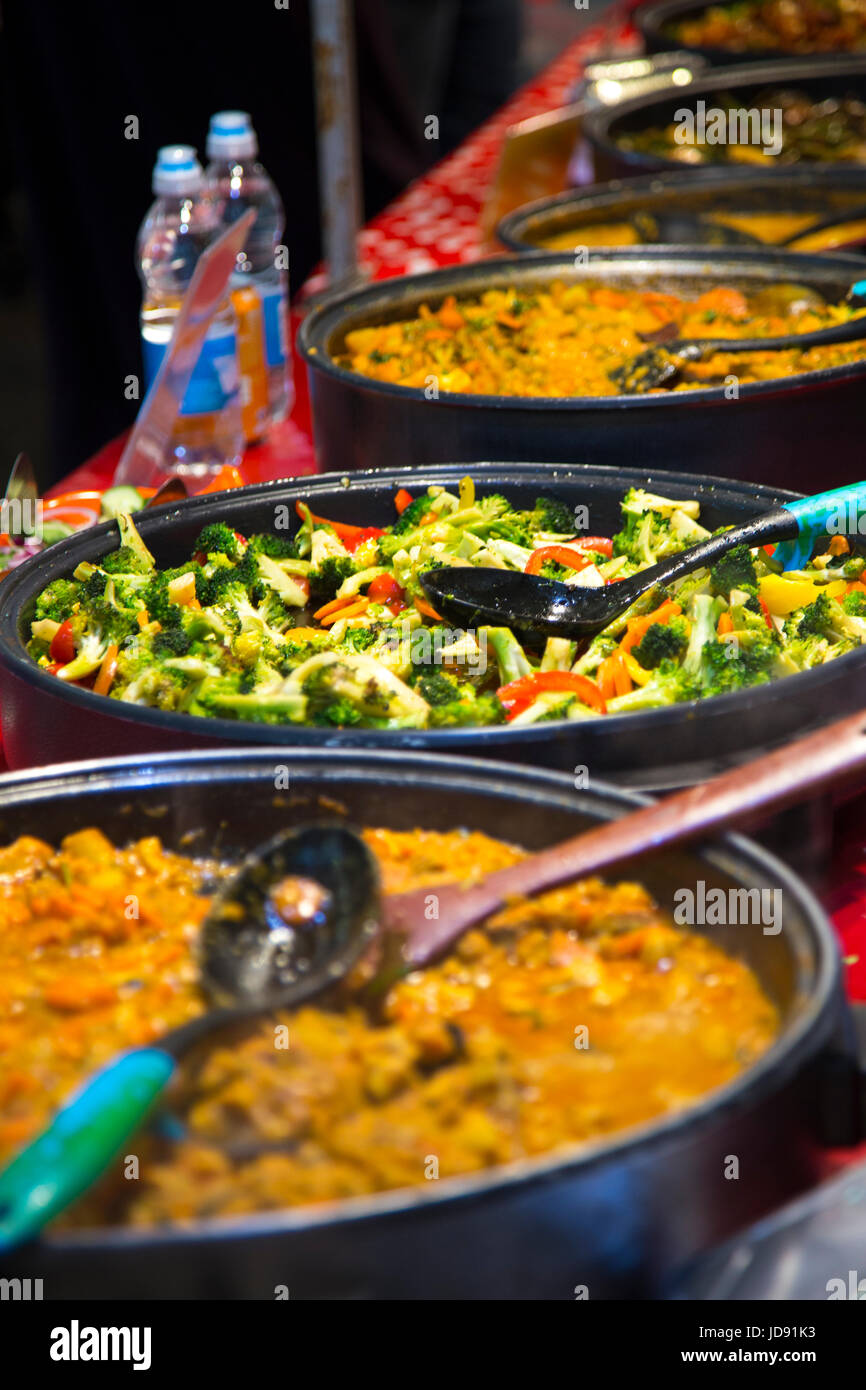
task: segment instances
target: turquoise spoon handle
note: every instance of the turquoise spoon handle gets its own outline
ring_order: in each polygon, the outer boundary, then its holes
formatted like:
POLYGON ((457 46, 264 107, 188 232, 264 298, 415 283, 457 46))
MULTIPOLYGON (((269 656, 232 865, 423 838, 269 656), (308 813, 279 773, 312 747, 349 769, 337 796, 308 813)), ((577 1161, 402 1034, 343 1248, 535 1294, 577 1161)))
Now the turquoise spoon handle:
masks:
POLYGON ((176 1061, 166 1052, 155 1048, 124 1053, 84 1084, 57 1114, 49 1127, 19 1153, 0 1174, 0 1252, 29 1239, 95 1181, 139 1123, 174 1071, 176 1061))
POLYGON ((816 542, 823 534, 866 535, 866 482, 861 482, 782 505, 796 517, 800 533, 796 539, 782 542, 776 547, 773 558, 781 563, 785 570, 803 568, 810 558, 816 542), (858 531, 858 520, 863 515, 863 531, 858 531))

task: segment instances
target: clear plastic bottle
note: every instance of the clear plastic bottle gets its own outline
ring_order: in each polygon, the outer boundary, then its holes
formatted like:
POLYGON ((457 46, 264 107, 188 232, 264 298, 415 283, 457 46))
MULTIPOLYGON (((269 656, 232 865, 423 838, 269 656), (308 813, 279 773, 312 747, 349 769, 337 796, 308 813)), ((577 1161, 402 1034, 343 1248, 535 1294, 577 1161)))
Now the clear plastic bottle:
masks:
POLYGON ((218 205, 223 226, 233 223, 251 206, 257 215, 233 279, 235 309, 238 316, 241 345, 241 388, 247 440, 259 437, 271 423, 286 417, 295 402, 288 340, 288 274, 285 248, 281 243, 285 222, 284 209, 277 189, 257 159, 258 143, 248 112, 228 111, 212 115, 207 140, 207 191, 218 205), (256 331, 262 334, 267 411, 262 420, 260 378, 253 348, 256 331), (257 306, 262 318, 255 321, 257 306), (246 360, 243 350, 244 340, 247 344, 246 360), (258 307, 250 292, 258 297, 258 307))
MULTIPOLYGON (((168 146, 159 150, 153 178, 154 201, 141 226, 137 246, 137 262, 143 289, 141 328, 145 384, 150 387, 172 336, 182 299, 201 253, 220 228, 218 209, 204 191, 204 173, 192 146, 168 146)), ((186 391, 172 436, 172 457, 164 461, 164 471, 198 476, 217 471, 223 465, 240 463, 244 441, 240 409, 236 324, 233 306, 228 295, 214 317, 186 391)))

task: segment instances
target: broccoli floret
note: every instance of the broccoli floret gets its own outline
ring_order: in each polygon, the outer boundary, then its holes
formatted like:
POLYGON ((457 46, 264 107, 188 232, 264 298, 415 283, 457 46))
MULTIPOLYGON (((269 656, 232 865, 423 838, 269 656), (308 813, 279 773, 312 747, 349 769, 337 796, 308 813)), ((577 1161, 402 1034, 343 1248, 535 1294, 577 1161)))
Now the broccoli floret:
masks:
POLYGON ((521 645, 508 627, 489 627, 482 629, 488 643, 492 647, 499 668, 500 684, 507 684, 512 681, 531 674, 532 668, 521 645))
POLYGON ((254 558, 245 556, 237 565, 216 566, 211 574, 205 574, 200 567, 191 566, 195 574, 196 596, 203 607, 211 607, 229 602, 232 592, 247 597, 247 585, 245 579, 251 584, 258 582, 258 573, 254 558))
POLYGON ((60 623, 70 616, 71 612, 82 596, 82 589, 77 581, 66 579, 57 579, 47 586, 37 598, 34 617, 37 621, 48 619, 60 623))
POLYGON ((433 727, 455 727, 504 722, 505 715, 503 707, 498 698, 492 693, 477 694, 472 684, 461 685, 454 676, 437 668, 426 670, 416 682, 416 688, 430 705, 429 724, 433 727))
POLYGON ((309 577, 310 585, 310 601, 313 606, 319 606, 332 600, 345 579, 355 572, 354 562, 351 557, 341 557, 327 556, 318 568, 311 570, 309 577))
POLYGON ((802 610, 800 617, 789 619, 785 629, 788 634, 792 627, 791 635, 802 640, 811 637, 824 637, 833 642, 852 641, 856 644, 866 643, 866 617, 851 612, 822 592, 815 601, 802 610))
POLYGON ((257 533, 249 538, 248 546, 253 555, 265 555, 274 560, 298 558, 297 544, 295 540, 285 536, 281 536, 271 533, 257 533))
POLYGON ((640 515, 626 514, 625 525, 613 538, 613 556, 624 555, 640 568, 656 564, 660 558, 678 548, 672 541, 670 523, 652 511, 640 515))
POLYGON ((204 679, 196 692, 194 703, 189 707, 193 712, 274 725, 303 721, 306 714, 306 702, 303 692, 284 682, 277 688, 259 691, 249 689, 250 677, 242 673, 204 679))
POLYGON ((192 637, 179 625, 164 629, 154 635, 152 642, 152 651, 156 657, 173 657, 188 655, 192 642, 192 637))
POLYGON ((140 554, 127 545, 123 545, 100 560, 100 567, 103 572, 111 575, 118 574, 151 575, 153 571, 140 554))
POLYGON ((530 551, 535 543, 535 537, 539 532, 568 536, 575 534, 575 517, 564 503, 552 498, 537 497, 533 509, 517 510, 504 498, 496 493, 483 499, 478 505, 492 513, 489 519, 485 518, 481 525, 472 524, 470 528, 474 533, 494 535, 530 551))
POLYGON ((92 573, 81 581, 81 601, 85 603, 103 598, 106 589, 107 577, 100 569, 94 569, 92 573))
POLYGON ((621 504, 624 526, 613 538, 613 555, 624 555, 640 567, 653 565, 663 558, 708 537, 710 533, 698 523, 699 505, 696 501, 674 500, 633 488, 628 490, 621 504))
POLYGON ((567 567, 555 561, 547 561, 543 563, 540 573, 541 577, 557 581, 562 581, 570 572, 567 567))
POLYGON ((675 660, 687 647, 689 638, 688 625, 682 617, 676 616, 666 624, 656 622, 650 626, 639 644, 632 648, 632 654, 644 669, 655 669, 665 660, 675 660))
POLYGON ((403 511, 390 528, 391 534, 401 536, 419 526, 426 515, 430 512, 432 499, 429 494, 425 492, 410 503, 403 511))
POLYGON ((431 706, 447 705, 459 697, 460 689, 457 681, 440 669, 432 668, 424 672, 416 683, 416 687, 431 706))
POLYGON ((777 646, 767 632, 766 640, 745 645, 714 641, 708 643, 703 647, 701 676, 705 695, 716 695, 770 681, 777 654, 777 646))
POLYGON ((727 597, 732 589, 746 589, 755 590, 757 585, 757 576, 755 562, 747 546, 738 545, 722 556, 710 569, 710 587, 713 594, 727 597))
POLYGON ((170 598, 168 586, 171 579, 191 570, 200 572, 200 568, 192 565, 181 569, 157 572, 142 592, 141 597, 146 609, 150 621, 158 621, 164 629, 181 625, 182 617, 181 607, 170 598))
POLYGON ((289 676, 283 685, 301 690, 307 698, 310 715, 315 718, 316 713, 331 706, 336 699, 345 698, 351 702, 361 717, 359 721, 369 727, 426 727, 430 707, 421 695, 410 687, 384 665, 365 653, 330 651, 322 651, 304 662, 289 676))
POLYGON ((193 546, 194 553, 200 552, 206 555, 217 554, 222 554, 233 560, 239 558, 241 551, 241 544, 233 529, 224 523, 216 522, 205 526, 199 534, 193 546))
POLYGON ((673 704, 696 699, 702 694, 700 684, 692 675, 676 662, 665 660, 655 671, 652 679, 643 686, 637 686, 627 694, 607 700, 607 708, 609 715, 664 707, 673 704))
POLYGON ((505 711, 499 699, 493 694, 488 692, 476 694, 471 686, 463 686, 461 696, 449 702, 431 706, 429 717, 430 727, 458 727, 484 725, 502 723, 505 719, 505 711))
POLYGON ((842 598, 841 607, 845 614, 859 618, 866 619, 866 592, 860 591, 853 591, 842 598))
POLYGON ((547 497, 537 497, 531 515, 533 530, 556 534, 573 535, 575 531, 575 517, 570 508, 560 500, 547 497))
POLYGON ((813 602, 805 607, 786 622, 785 633, 801 640, 810 637, 828 637, 834 634, 834 617, 831 601, 827 594, 822 592, 813 602))
POLYGON ((369 626, 348 627, 342 639, 344 645, 349 645, 354 651, 365 651, 379 640, 379 633, 375 627, 369 626))
POLYGON ((344 697, 337 697, 316 708, 312 715, 311 721, 315 724, 342 727, 360 725, 363 721, 363 715, 356 705, 349 699, 344 697))

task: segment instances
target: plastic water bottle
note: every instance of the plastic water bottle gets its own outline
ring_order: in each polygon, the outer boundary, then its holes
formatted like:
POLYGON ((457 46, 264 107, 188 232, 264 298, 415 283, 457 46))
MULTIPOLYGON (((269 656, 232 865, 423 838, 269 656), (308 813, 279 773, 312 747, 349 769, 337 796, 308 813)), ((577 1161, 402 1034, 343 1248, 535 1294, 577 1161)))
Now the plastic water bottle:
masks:
POLYGON ((233 223, 251 206, 257 214, 232 281, 233 301, 238 321, 242 406, 246 439, 259 438, 270 424, 285 417, 295 403, 288 342, 288 277, 285 248, 281 243, 285 222, 283 205, 274 184, 257 158, 258 142, 248 112, 228 111, 212 115, 207 140, 207 191, 218 205, 223 226, 233 223), (263 364, 257 354, 260 343, 263 364))
MULTIPOLYGON (((141 226, 137 245, 138 265, 143 287, 141 326, 145 384, 150 387, 173 334, 181 303, 201 253, 220 228, 218 209, 204 191, 204 173, 192 146, 170 146, 159 149, 152 185, 156 198, 141 226)), ((235 314, 228 294, 213 318, 183 399, 172 437, 172 457, 165 461, 165 471, 205 475, 227 464, 238 464, 242 456, 244 439, 241 421, 235 314)))

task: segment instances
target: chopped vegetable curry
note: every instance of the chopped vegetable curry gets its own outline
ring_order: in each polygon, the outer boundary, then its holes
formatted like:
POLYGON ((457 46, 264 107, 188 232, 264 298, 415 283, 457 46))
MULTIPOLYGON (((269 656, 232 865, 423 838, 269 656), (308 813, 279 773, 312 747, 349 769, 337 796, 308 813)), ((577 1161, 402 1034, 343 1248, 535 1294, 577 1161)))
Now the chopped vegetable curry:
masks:
MULTIPOLYGON (((74 1223, 159 1224, 331 1200, 423 1183, 433 1156, 442 1179, 602 1137, 679 1110, 732 1079, 762 1055, 777 1034, 779 1017, 747 967, 698 935, 672 927, 640 885, 590 880, 511 907, 464 937, 450 958, 394 983, 375 1007, 365 1006, 355 984, 344 996, 247 1025, 241 1037, 219 1035, 186 1068, 171 1102, 186 1135, 173 1145, 151 1133, 136 1140, 141 1180, 129 1184, 117 1169, 65 1219, 74 1223)), ((116 850, 97 828, 68 835, 58 851, 35 839, 19 839, 0 854, 0 1161, 34 1134, 79 1081, 125 1046, 150 1042, 206 1007, 196 985, 195 940, 213 885, 227 869, 169 852, 154 838, 116 850)), ((514 863, 523 852, 479 833, 368 829, 364 837, 380 863, 385 892, 443 883, 514 863)))
MULTIPOLYGON (((611 375, 646 347, 640 336, 671 324, 678 337, 767 337, 812 330, 849 320, 857 311, 847 304, 826 305, 813 294, 791 298, 790 287, 770 287, 750 294, 723 284, 692 298, 648 289, 622 288, 586 281, 569 285, 556 281, 545 287, 490 289, 477 298, 447 298, 439 308, 422 305, 415 317, 349 331, 338 365, 384 383, 426 390, 434 380, 440 392, 555 398, 615 396, 622 393, 611 375)), ((864 355, 862 343, 827 348, 730 355, 720 352, 683 366, 674 391, 722 385, 732 372, 741 384, 783 377, 855 361, 864 355)))

